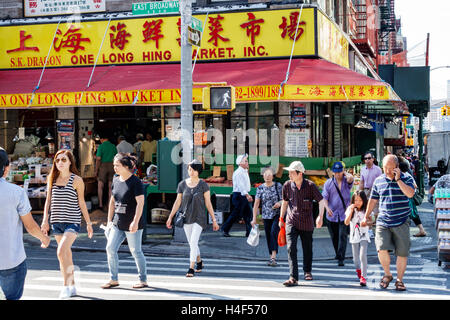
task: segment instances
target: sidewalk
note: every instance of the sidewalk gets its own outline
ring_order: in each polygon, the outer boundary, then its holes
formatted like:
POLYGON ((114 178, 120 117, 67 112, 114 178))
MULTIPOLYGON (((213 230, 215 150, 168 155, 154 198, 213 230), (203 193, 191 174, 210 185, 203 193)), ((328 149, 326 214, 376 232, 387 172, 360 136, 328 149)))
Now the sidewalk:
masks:
MULTIPOLYGON (((269 257, 264 230, 262 230, 258 247, 252 247, 247 244, 245 236, 245 226, 240 224, 234 224, 230 232, 231 237, 223 237, 220 231, 214 232, 211 225, 202 233, 199 244, 202 258, 222 258, 246 260, 257 260, 268 261, 269 257)), ((165 224, 148 224, 147 229, 147 238, 143 245, 144 255, 157 255, 189 257, 189 245, 183 242, 175 241, 172 235, 173 231, 166 228, 165 224)), ((412 221, 410 230, 411 238, 411 253, 429 250, 437 250, 437 237, 433 212, 433 205, 425 201, 422 205, 418 207, 421 220, 427 233, 426 237, 417 238, 412 236, 417 233, 418 229, 412 221)), ((91 213, 91 220, 93 221, 94 235, 91 240, 87 236, 85 224, 83 222, 80 234, 72 247, 74 251, 105 251, 106 239, 100 225, 106 221, 106 214, 98 210, 91 213)), ((313 240, 313 257, 314 261, 323 260, 333 260, 335 255, 327 227, 323 227, 314 231, 313 240)), ((286 246, 279 248, 278 261, 288 261, 286 246)), ((24 234, 25 243, 39 246, 40 242, 28 234, 24 234)), ((377 256, 373 238, 368 249, 368 256, 377 256)), ((346 258, 352 259, 351 247, 348 243, 346 258)), ((298 258, 302 260, 302 248, 299 240, 298 249, 298 258)), ((122 245, 119 252, 129 252, 127 245, 122 245)), ((53 237, 49 247, 56 248, 56 242, 53 237)), ((40 223, 41 216, 35 214, 34 218, 40 223)), ((184 231, 180 229, 183 239, 184 231)))

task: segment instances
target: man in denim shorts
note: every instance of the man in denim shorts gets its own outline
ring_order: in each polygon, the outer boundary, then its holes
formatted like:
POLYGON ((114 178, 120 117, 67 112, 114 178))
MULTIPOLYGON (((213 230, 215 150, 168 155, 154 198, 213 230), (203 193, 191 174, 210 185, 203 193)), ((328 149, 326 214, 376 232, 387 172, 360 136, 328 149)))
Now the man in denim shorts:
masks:
POLYGON ((387 155, 383 160, 383 166, 384 174, 375 179, 365 215, 361 225, 366 226, 371 213, 375 205, 379 204, 379 213, 376 228, 375 243, 377 248, 379 260, 383 268, 385 273, 380 282, 380 287, 386 289, 393 278, 390 269, 390 261, 389 250, 394 250, 397 257, 397 279, 395 283, 396 290, 401 291, 407 290, 402 280, 406 269, 410 246, 409 221, 410 210, 409 203, 409 198, 413 198, 415 191, 414 181, 411 175, 406 175, 400 171, 398 158, 394 155, 387 155))

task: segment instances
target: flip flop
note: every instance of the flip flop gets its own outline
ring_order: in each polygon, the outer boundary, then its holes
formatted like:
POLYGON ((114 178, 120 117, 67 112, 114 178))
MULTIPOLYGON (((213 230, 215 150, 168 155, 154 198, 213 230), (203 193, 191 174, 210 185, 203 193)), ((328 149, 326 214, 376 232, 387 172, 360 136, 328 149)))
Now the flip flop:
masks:
POLYGON ((131 287, 135 289, 147 288, 149 287, 147 283, 141 283, 143 282, 135 284, 131 287))
POLYGON ((304 276, 304 280, 308 281, 312 281, 313 279, 312 274, 310 273, 305 273, 304 276))
POLYGON ((102 289, 110 289, 116 287, 120 286, 119 285, 119 283, 116 283, 114 284, 110 282, 107 283, 101 286, 102 289))
POLYGON ((292 278, 288 279, 287 281, 283 282, 283 285, 287 287, 297 286, 298 285, 298 281, 292 278))

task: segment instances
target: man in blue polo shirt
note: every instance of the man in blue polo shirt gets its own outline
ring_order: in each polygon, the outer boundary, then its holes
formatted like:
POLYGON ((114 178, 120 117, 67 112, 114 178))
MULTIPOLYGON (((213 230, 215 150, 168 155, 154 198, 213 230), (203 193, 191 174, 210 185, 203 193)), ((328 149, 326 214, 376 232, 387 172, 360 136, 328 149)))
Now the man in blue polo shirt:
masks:
POLYGON ((402 280, 405 272, 410 249, 409 218, 410 213, 409 198, 413 198, 415 191, 414 181, 411 175, 406 175, 400 171, 398 158, 394 155, 386 155, 383 160, 383 166, 384 174, 375 179, 372 189, 362 226, 366 226, 366 222, 369 218, 372 211, 376 204, 379 203, 379 213, 376 228, 375 244, 377 248, 379 260, 383 268, 385 273, 380 282, 380 287, 386 289, 393 278, 390 269, 390 261, 389 250, 395 250, 397 271, 397 279, 395 283, 396 290, 401 291, 407 290, 402 280))

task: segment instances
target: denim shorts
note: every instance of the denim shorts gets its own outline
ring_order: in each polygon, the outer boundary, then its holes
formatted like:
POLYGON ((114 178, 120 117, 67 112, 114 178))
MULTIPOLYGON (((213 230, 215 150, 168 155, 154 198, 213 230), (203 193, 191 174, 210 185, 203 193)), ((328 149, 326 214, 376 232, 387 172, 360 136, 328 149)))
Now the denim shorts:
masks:
POLYGON ((76 233, 76 234, 80 232, 80 224, 66 223, 53 223, 52 226, 51 224, 52 232, 54 235, 63 234, 66 232, 71 232, 76 233))

